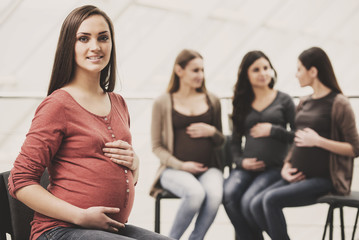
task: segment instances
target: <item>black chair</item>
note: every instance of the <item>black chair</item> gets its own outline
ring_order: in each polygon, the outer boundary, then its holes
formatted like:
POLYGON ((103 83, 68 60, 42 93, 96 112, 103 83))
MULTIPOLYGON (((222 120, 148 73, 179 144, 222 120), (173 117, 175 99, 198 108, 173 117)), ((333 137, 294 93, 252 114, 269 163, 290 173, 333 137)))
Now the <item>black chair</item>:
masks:
MULTIPOLYGON (((154 230, 156 233, 160 233, 160 220, 161 216, 160 215, 161 209, 160 204, 162 199, 178 199, 179 197, 167 190, 164 190, 158 194, 155 200, 155 219, 154 230)), ((230 148, 231 136, 226 136, 225 142, 220 153, 226 167, 228 167, 230 172, 232 169, 232 156, 230 153, 230 148)))
POLYGON ((343 207, 348 207, 357 208, 357 212, 354 225, 353 227, 352 238, 350 239, 354 240, 358 219, 359 213, 359 192, 357 191, 352 191, 350 195, 345 196, 333 195, 329 194, 322 197, 318 199, 317 203, 325 203, 329 204, 329 207, 326 222, 324 228, 323 236, 322 239, 324 240, 326 235, 327 228, 329 227, 329 239, 332 240, 333 238, 333 223, 334 219, 333 217, 334 209, 339 208, 340 212, 341 234, 341 240, 345 240, 344 223, 344 216, 343 207))
MULTIPOLYGON (((1 173, 0 180, 0 240, 6 240, 6 233, 10 234, 12 240, 28 240, 30 235, 30 228, 31 230, 30 222, 32 221, 34 213, 33 211, 21 202, 11 196, 8 191, 8 179, 10 172, 9 171, 1 173)), ((41 179, 41 184, 45 189, 49 183, 49 175, 46 169, 41 179)))
POLYGON ((157 233, 160 233, 160 217, 161 219, 160 212, 160 207, 161 199, 178 199, 179 197, 169 191, 165 190, 161 191, 156 197, 155 204, 155 227, 154 231, 157 233))

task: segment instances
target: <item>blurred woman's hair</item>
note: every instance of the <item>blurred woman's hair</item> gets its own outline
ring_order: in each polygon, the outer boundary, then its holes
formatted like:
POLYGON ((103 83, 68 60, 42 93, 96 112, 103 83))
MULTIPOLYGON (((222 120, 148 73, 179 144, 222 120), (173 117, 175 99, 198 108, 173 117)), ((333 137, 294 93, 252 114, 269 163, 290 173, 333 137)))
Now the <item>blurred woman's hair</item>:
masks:
POLYGON ((238 70, 237 81, 234 88, 234 94, 232 103, 233 105, 232 119, 233 123, 233 132, 237 134, 240 137, 244 136, 245 120, 251 109, 251 106, 253 102, 255 97, 252 86, 249 79, 248 74, 248 70, 253 63, 260 58, 264 58, 268 61, 273 72, 272 78, 269 84, 268 83, 269 88, 273 88, 275 84, 277 76, 277 72, 272 65, 268 57, 261 51, 249 51, 243 58, 238 70))
POLYGON ((320 82, 329 88, 334 92, 338 93, 342 93, 342 91, 337 81, 331 62, 328 56, 323 49, 322 49, 318 47, 312 47, 302 52, 298 57, 303 66, 308 70, 312 67, 316 68, 318 72, 317 76, 320 82))
MULTIPOLYGON (((180 86, 180 80, 178 76, 175 71, 176 64, 177 65, 178 65, 183 69, 185 69, 189 62, 194 59, 198 58, 203 59, 203 57, 197 51, 186 49, 185 49, 180 52, 176 58, 168 87, 167 88, 167 92, 172 93, 176 92, 179 90, 180 86)), ((205 82, 204 78, 203 81, 202 86, 196 89, 197 92, 206 92, 205 82)))

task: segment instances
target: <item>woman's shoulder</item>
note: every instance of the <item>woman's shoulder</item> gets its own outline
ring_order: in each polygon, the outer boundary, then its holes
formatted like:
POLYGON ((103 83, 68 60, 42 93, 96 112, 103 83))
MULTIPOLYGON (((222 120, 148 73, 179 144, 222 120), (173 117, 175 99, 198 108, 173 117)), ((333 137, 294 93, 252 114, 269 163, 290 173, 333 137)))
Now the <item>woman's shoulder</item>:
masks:
POLYGON ((170 103, 171 99, 171 97, 170 93, 166 92, 164 93, 163 93, 159 96, 154 99, 154 105, 168 105, 166 104, 170 103))
POLYGON ((109 92, 108 94, 109 94, 111 99, 115 100, 116 102, 125 103, 125 100, 123 96, 117 93, 113 92, 109 92))
POLYGON ((122 112, 128 112, 128 109, 127 104, 124 97, 121 95, 117 93, 111 92, 107 93, 109 94, 111 101, 111 105, 116 108, 120 110, 122 112))
POLYGON ((219 100, 219 97, 214 93, 210 91, 207 91, 207 95, 211 98, 213 98, 219 100))
POLYGON ((165 101, 171 98, 170 97, 171 94, 167 92, 165 92, 159 95, 159 96, 155 98, 155 101, 165 101))
POLYGON ((219 97, 215 94, 209 91, 206 92, 208 93, 206 93, 212 103, 217 103, 215 102, 219 103, 220 101, 219 97))
POLYGON ((278 96, 278 98, 288 100, 292 100, 292 98, 288 93, 278 90, 277 89, 278 94, 277 92, 278 96))
POLYGON ((334 98, 333 105, 333 113, 336 115, 342 113, 344 113, 348 111, 353 111, 349 100, 347 97, 342 94, 338 93, 334 98))
POLYGON ((40 107, 44 105, 51 105, 51 107, 59 107, 65 105, 67 101, 71 100, 72 96, 65 91, 61 89, 57 89, 49 95, 45 97, 39 106, 40 107))
POLYGON ((348 98, 342 94, 338 93, 338 95, 337 93, 334 99, 334 103, 336 104, 345 105, 350 104, 350 102, 348 98))

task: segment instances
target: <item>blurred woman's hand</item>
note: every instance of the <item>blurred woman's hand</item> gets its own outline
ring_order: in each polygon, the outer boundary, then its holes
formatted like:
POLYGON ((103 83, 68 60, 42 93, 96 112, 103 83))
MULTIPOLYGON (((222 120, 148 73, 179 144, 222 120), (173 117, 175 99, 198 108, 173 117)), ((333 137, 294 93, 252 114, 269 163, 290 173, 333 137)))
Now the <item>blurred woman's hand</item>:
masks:
POLYGON ((199 122, 201 123, 193 123, 188 126, 186 130, 186 133, 192 138, 210 137, 213 136, 216 130, 217 129, 213 126, 205 123, 199 122))
POLYGON ((313 130, 309 128, 303 128, 305 129, 296 131, 294 141, 297 147, 313 147, 318 146, 318 142, 319 142, 321 137, 318 134, 318 133, 313 130))
POLYGON ((282 168, 281 173, 282 178, 287 181, 291 183, 293 182, 297 182, 305 179, 305 174, 304 176, 303 172, 298 172, 298 169, 296 168, 292 168, 291 164, 286 162, 282 168))
POLYGON ((244 158, 242 161, 242 168, 246 170, 253 171, 263 171, 265 169, 265 165, 264 161, 257 161, 257 158, 244 158))
POLYGON ((197 162, 189 161, 185 161, 187 162, 183 162, 181 170, 186 171, 193 174, 198 174, 204 172, 208 170, 208 167, 206 167, 202 164, 197 162))
POLYGON ((270 136, 271 128, 272 128, 272 124, 270 123, 264 122, 266 123, 258 123, 251 128, 250 130, 250 134, 253 138, 266 137, 270 136))

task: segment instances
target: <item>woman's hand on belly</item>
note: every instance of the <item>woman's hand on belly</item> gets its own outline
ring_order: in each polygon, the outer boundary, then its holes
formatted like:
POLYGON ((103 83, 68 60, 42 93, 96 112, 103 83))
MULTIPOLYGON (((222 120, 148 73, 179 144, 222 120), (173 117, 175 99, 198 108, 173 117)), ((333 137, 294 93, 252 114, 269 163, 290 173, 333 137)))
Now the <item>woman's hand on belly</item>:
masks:
POLYGON ((253 138, 266 137, 270 136, 271 128, 272 128, 272 124, 267 122, 263 122, 265 123, 258 123, 251 128, 250 130, 250 134, 253 138))
POLYGON ((297 182, 305 179, 305 174, 304 176, 303 172, 298 172, 298 169, 296 168, 292 168, 292 165, 289 163, 285 163, 281 171, 282 178, 287 181, 291 183, 293 182, 297 182))
POLYGON ((297 147, 314 147, 318 146, 318 142, 319 142, 321 137, 318 134, 318 133, 313 130, 309 128, 304 128, 306 129, 296 131, 294 141, 297 147))
POLYGON ((216 129, 214 126, 201 122, 197 123, 193 123, 189 125, 186 129, 186 133, 192 138, 210 137, 214 135, 216 130, 216 129))
POLYGON ((198 174, 204 172, 208 170, 208 167, 206 167, 202 164, 197 162, 189 161, 185 162, 183 162, 181 169, 181 170, 186 171, 193 174, 198 174))
POLYGON ((265 165, 264 161, 257 161, 257 158, 244 158, 242 162, 242 166, 245 170, 252 171, 263 171, 265 169, 265 165))
POLYGON ((114 214, 119 213, 120 209, 119 208, 103 207, 89 207, 91 208, 83 209, 78 219, 78 220, 74 223, 85 228, 92 229, 98 229, 107 231, 112 232, 117 232, 119 231, 117 230, 126 226, 122 223, 116 221, 107 216, 107 214, 114 214))
POLYGON ((105 148, 103 148, 104 155, 110 158, 111 160, 117 164, 124 166, 132 170, 133 171, 137 169, 139 165, 139 161, 137 157, 136 157, 131 145, 124 141, 118 140, 117 141, 111 142, 105 144, 105 148))

